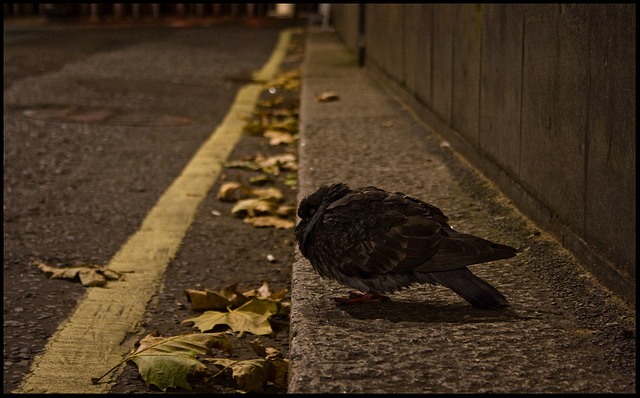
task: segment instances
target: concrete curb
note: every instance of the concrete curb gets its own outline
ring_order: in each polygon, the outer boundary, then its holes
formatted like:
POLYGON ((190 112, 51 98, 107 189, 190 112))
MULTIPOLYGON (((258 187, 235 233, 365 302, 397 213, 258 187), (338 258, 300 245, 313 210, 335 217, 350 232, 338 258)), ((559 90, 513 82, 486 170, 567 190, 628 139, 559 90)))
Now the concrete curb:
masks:
MULTIPOLYGON (((309 29, 302 73, 299 162, 299 200, 324 184, 342 181, 354 187, 372 185, 421 198, 441 208, 456 229, 517 247, 522 251, 516 258, 471 267, 474 272, 498 288, 509 299, 511 306, 504 310, 476 310, 447 289, 436 286, 420 286, 392 295, 389 303, 339 307, 330 298, 346 295, 349 289, 319 277, 298 251, 293 265, 289 393, 408 393, 431 392, 447 393, 480 392, 508 393, 525 392, 635 392, 635 364, 632 375, 622 375, 610 366, 612 360, 608 353, 591 343, 598 329, 590 329, 573 315, 574 303, 564 302, 551 284, 542 281, 535 268, 539 262, 565 268, 563 272, 584 279, 592 281, 567 254, 510 206, 510 202, 449 151, 448 145, 414 119, 412 115, 368 77, 332 31, 309 29), (335 91, 340 100, 332 102, 316 102, 313 96, 326 91, 335 91)), ((618 324, 634 330, 633 313, 620 308, 613 316, 618 324)))

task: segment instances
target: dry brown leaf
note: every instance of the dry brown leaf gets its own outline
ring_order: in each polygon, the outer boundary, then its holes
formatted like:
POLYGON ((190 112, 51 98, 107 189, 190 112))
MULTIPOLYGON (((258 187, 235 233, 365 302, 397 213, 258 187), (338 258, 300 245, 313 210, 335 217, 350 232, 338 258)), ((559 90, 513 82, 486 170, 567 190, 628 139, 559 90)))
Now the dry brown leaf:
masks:
POLYGON ((274 227, 278 229, 290 229, 294 228, 295 224, 293 221, 288 220, 275 216, 252 216, 246 217, 243 221, 256 227, 274 227))
POLYGON ((242 184, 238 182, 225 182, 220 188, 218 193, 217 198, 222 201, 236 201, 245 198, 250 195, 250 190, 242 184))
POLYGON ((259 122, 253 121, 248 121, 243 127, 243 132, 254 135, 259 135, 263 133, 265 131, 266 127, 265 125, 259 122))
POLYGON ((276 155, 266 158, 260 155, 256 155, 254 161, 261 167, 264 172, 270 173, 278 175, 281 169, 292 171, 297 171, 298 167, 295 155, 288 153, 276 155))
POLYGON ((252 160, 237 160, 233 161, 227 162, 223 165, 226 167, 233 168, 242 168, 247 170, 256 171, 260 170, 261 166, 254 161, 252 160))
POLYGON ((254 296, 258 298, 275 300, 276 301, 280 301, 284 298, 288 291, 285 289, 275 293, 270 293, 268 282, 263 280, 263 284, 259 288, 250 290, 243 293, 244 296, 249 297, 254 296))
POLYGON ((242 216, 246 214, 252 217, 261 214, 273 214, 276 210, 278 206, 272 201, 256 198, 251 198, 238 201, 231 210, 231 213, 240 216, 242 216))
POLYGON ((237 288, 240 282, 236 282, 219 291, 186 289, 185 293, 187 297, 187 301, 191 303, 193 310, 210 310, 225 309, 229 306, 237 307, 247 302, 250 299, 244 294, 239 292, 237 288))
POLYGON ((273 181, 269 176, 268 174, 260 174, 260 175, 252 177, 249 179, 249 183, 253 185, 262 185, 273 181))
POLYGON ((271 186, 270 188, 256 188, 252 190, 252 195, 259 199, 276 202, 281 202, 284 198, 284 196, 280 190, 271 186))
POLYGON ((286 217, 293 216, 296 214, 297 208, 294 206, 286 205, 282 205, 278 207, 275 214, 281 217, 286 217))
POLYGON ((215 292, 208 290, 201 291, 199 290, 187 289, 185 292, 187 299, 191 304, 193 310, 203 310, 224 309, 232 303, 229 300, 215 292))
POLYGON ((339 100, 339 97, 335 92, 329 91, 325 92, 323 92, 319 94, 316 94, 315 99, 318 102, 330 102, 339 100))
POLYGON ((207 361, 215 364, 219 366, 231 369, 233 377, 237 382, 240 388, 248 392, 258 392, 263 391, 265 383, 269 382, 280 388, 286 388, 289 360, 282 357, 282 354, 276 349, 272 347, 265 347, 259 339, 255 339, 249 343, 253 351, 263 359, 258 359, 238 361, 224 358, 215 358, 207 361))
POLYGON ((296 136, 289 133, 275 130, 268 130, 263 133, 264 137, 269 138, 269 145, 276 146, 282 144, 293 144, 297 140, 296 136))
POLYGON ((124 274, 96 265, 87 264, 66 268, 60 268, 52 267, 37 261, 32 261, 31 264, 38 266, 39 269, 44 272, 45 276, 50 279, 69 279, 73 280, 78 279, 83 285, 88 287, 95 286, 104 286, 108 280, 121 280, 124 278, 124 274))

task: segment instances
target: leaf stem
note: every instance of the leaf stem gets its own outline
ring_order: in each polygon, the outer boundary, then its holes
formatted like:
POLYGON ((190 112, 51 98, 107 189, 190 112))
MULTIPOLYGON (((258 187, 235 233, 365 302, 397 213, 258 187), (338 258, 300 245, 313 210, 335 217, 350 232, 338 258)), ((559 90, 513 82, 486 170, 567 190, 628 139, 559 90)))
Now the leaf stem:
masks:
POLYGON ((130 359, 131 357, 131 355, 129 355, 113 367, 100 377, 98 378, 91 378, 91 381, 93 385, 98 384, 100 381, 102 379, 110 373, 114 371, 116 369, 123 363, 130 359))

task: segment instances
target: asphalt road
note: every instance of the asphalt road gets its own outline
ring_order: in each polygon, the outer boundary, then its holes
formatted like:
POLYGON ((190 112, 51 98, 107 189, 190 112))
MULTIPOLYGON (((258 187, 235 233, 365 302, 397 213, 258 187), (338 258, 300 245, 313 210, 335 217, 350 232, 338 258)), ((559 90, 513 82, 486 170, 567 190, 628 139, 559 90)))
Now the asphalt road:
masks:
POLYGON ((282 23, 256 23, 249 26, 238 23, 227 23, 206 27, 53 27, 12 27, 5 24, 4 41, 4 393, 17 389, 35 356, 42 353, 45 344, 61 322, 68 317, 86 288, 77 283, 46 279, 41 271, 30 263, 35 260, 55 267, 85 264, 106 265, 140 224, 154 204, 224 117, 240 88, 268 59, 276 44, 282 23))

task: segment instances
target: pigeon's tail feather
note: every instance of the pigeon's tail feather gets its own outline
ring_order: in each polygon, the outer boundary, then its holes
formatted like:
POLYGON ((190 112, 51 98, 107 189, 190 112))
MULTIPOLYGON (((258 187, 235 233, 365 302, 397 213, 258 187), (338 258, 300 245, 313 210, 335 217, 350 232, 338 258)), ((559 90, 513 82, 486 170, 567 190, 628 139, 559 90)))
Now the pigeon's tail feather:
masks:
POLYGON ((503 307, 508 305, 507 299, 496 289, 488 283, 476 276, 467 267, 453 270, 429 273, 430 276, 437 282, 452 290, 471 304, 477 308, 496 308, 503 307))

